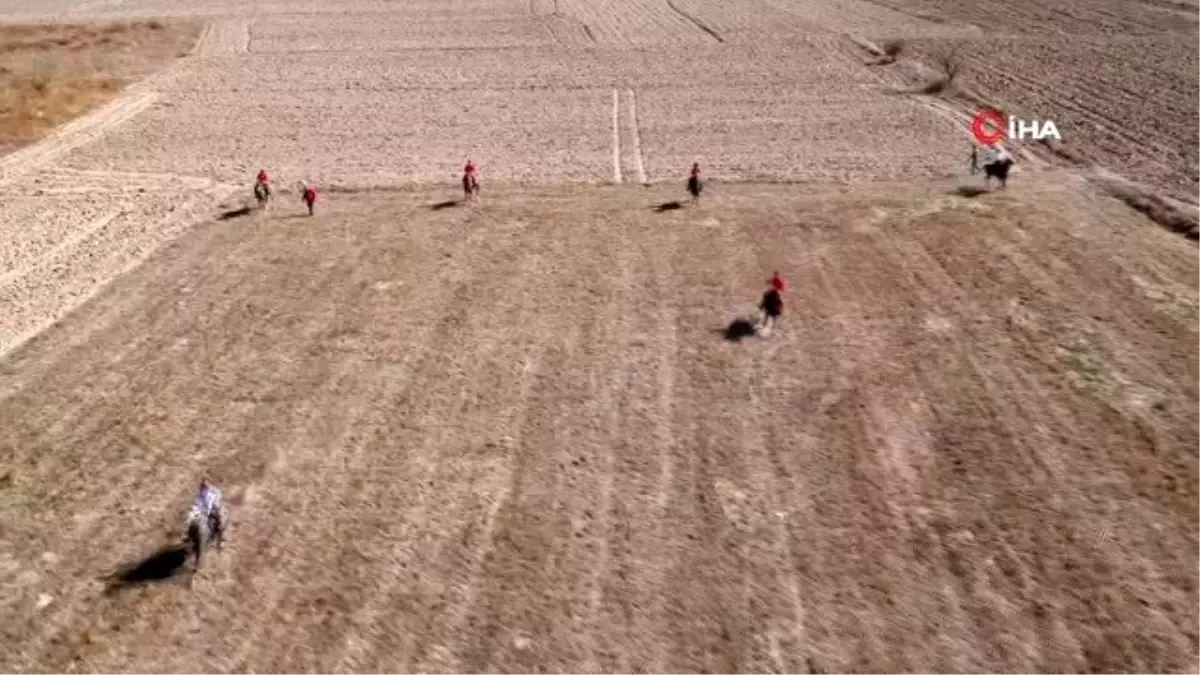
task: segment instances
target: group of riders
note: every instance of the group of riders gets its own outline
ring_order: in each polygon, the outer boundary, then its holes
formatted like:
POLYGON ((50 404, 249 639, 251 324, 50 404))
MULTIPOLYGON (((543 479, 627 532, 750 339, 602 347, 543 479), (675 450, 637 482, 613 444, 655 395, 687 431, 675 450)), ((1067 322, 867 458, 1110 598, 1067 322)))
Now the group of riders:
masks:
MULTIPOLYGON (((461 181, 465 199, 470 202, 478 197, 480 190, 478 178, 478 167, 468 159, 463 169, 461 181)), ((273 194, 269 175, 265 169, 261 169, 256 176, 253 191, 256 200, 260 208, 266 208, 273 194)), ((314 206, 317 199, 317 189, 301 180, 300 185, 301 199, 306 206, 310 217, 314 212, 314 206)), ((700 171, 698 163, 693 163, 687 185, 687 189, 694 200, 698 199, 702 188, 699 177, 700 171)))
MULTIPOLYGON (((208 542, 221 543, 226 525, 226 516, 219 489, 206 480, 202 480, 196 497, 188 516, 188 537, 194 547, 198 563, 203 549, 208 542)), ((783 312, 783 296, 787 283, 777 270, 769 280, 759 305, 761 312, 759 328, 765 334, 776 325, 783 312)), ((981 163, 977 148, 972 149, 970 172, 975 174, 982 163, 988 183, 994 177, 1004 187, 1013 158, 998 144, 985 149, 981 163)), ((470 201, 479 195, 478 167, 469 159, 463 168, 462 183, 465 198, 470 201)), ((255 180, 254 193, 260 204, 264 207, 271 196, 270 179, 265 170, 260 170, 255 180)), ((693 201, 698 200, 703 187, 700 177, 701 170, 698 163, 693 163, 685 186, 693 201)), ((311 216, 317 196, 316 188, 301 181, 301 197, 311 216)))
MULTIPOLYGON (((985 181, 989 184, 994 177, 999 183, 1001 188, 1005 187, 1009 171, 1015 162, 1012 157, 1000 144, 991 144, 985 148, 981 159, 978 146, 973 146, 970 161, 970 171, 973 176, 982 167, 985 174, 985 181)), ((480 189, 478 178, 478 167, 469 158, 463 168, 461 182, 465 200, 470 201, 477 199, 480 189)), ((254 185, 254 194, 260 208, 265 208, 269 202, 272 192, 269 175, 264 168, 257 173, 254 185)), ((691 196, 693 202, 699 199, 703 187, 700 177, 701 170, 698 163, 692 163, 686 185, 687 191, 691 196)), ((314 212, 314 206, 318 196, 316 188, 301 180, 300 185, 301 200, 306 206, 310 217, 314 212)))
MULTIPOLYGON (((257 174, 254 186, 254 195, 260 208, 265 208, 268 204, 272 194, 269 176, 265 169, 261 169, 257 174)), ((302 202, 306 205, 310 217, 314 214, 314 206, 317 199, 317 189, 303 180, 299 183, 302 202)))

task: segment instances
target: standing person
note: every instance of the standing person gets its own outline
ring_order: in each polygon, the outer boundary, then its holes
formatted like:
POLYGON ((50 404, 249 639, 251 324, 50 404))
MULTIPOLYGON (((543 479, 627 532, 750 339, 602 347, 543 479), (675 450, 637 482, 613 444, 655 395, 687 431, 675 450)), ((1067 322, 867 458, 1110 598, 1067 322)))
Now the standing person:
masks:
POLYGON ((470 200, 479 193, 479 187, 477 177, 478 170, 472 161, 468 159, 463 170, 462 182, 465 199, 470 200))
POLYGON ((777 270, 768 281, 769 287, 763 295, 760 307, 763 313, 760 327, 764 335, 769 334, 770 330, 776 326, 783 310, 783 294, 786 289, 786 282, 777 270))
POLYGON ((307 207, 310 216, 314 215, 314 205, 317 198, 317 193, 316 188, 302 181, 302 200, 307 207))
POLYGON ((700 170, 698 162, 692 164, 689 178, 687 182, 687 191, 691 194, 693 202, 697 201, 700 195, 702 188, 699 176, 700 170))

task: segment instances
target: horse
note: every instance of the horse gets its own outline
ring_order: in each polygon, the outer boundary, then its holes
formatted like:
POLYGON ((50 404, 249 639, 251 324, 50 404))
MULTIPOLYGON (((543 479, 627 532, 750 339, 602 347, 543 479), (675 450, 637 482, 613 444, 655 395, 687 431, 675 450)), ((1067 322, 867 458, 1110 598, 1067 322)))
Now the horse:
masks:
POLYGON ((687 182, 687 190, 692 197, 693 201, 698 200, 702 189, 702 185, 698 176, 692 175, 687 182))
POLYGON ((462 181, 465 196, 468 201, 479 194, 479 185, 476 177, 472 174, 464 174, 462 181))
POLYGON ((988 185, 993 177, 998 180, 1002 189, 1005 187, 1009 171, 1013 164, 1012 159, 1005 159, 984 165, 985 181, 988 185))
POLYGON ((211 513, 205 518, 199 510, 193 509, 189 514, 188 519, 186 539, 190 550, 195 559, 195 568, 199 570, 204 550, 211 544, 215 544, 219 550, 223 541, 224 528, 219 514, 211 513))
POLYGON ((267 207, 271 194, 269 186, 265 183, 256 183, 254 187, 254 194, 260 209, 264 209, 267 207))

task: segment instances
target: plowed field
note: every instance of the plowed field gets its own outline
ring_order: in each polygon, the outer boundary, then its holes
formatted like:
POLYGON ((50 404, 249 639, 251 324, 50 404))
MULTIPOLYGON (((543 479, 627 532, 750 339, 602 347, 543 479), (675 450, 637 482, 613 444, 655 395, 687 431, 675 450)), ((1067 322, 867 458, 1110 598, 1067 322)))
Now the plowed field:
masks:
POLYGON ((1195 0, 268 0, 0 0, 3 20, 76 24, 13 29, 52 36, 29 64, 89 64, 102 89, 93 99, 43 85, 38 66, 11 78, 70 103, 53 114, 19 99, 40 139, 0 158, 0 671, 504 671, 508 672, 1193 671, 1198 664, 1197 580, 1200 270, 1195 243, 1145 219, 1126 202, 1185 232, 1197 182, 1197 28, 1195 0), (1000 104, 1020 118, 1059 120, 1065 147, 1022 146, 1007 190, 987 191, 967 175, 970 111, 980 100, 1000 104), (227 544, 195 573, 179 547, 185 513, 202 474, 223 487, 232 518, 227 544), (722 329, 753 311, 772 269, 790 279, 783 324, 772 335, 727 341, 722 329), (467 157, 481 165, 482 203, 456 204, 458 174, 467 157), (266 212, 245 206, 257 170, 270 171, 277 197, 266 212), (707 188, 699 205, 675 203, 690 163, 700 162, 707 188), (953 86, 926 88, 936 56, 950 54, 962 67, 953 86), (320 186, 316 217, 302 214, 294 189, 300 179, 320 186), (1174 201, 1136 190, 1111 172, 1173 193, 1174 201), (155 37, 103 32, 113 20, 155 37))
POLYGON ((1185 670, 1196 656, 1196 258, 1194 246, 1102 197, 1054 187, 965 199, 937 186, 876 185, 868 189, 726 186, 699 208, 656 213, 650 208, 676 191, 634 188, 497 191, 480 208, 429 209, 444 193, 340 194, 313 220, 282 205, 276 215, 210 223, 195 229, 8 359, 0 376, 5 520, 3 558, 4 670, 624 670, 1185 670), (234 506, 229 544, 196 576, 105 593, 104 574, 149 555, 178 536, 180 512, 202 472, 226 487, 234 506), (728 343, 719 329, 754 308, 764 270, 779 268, 792 282, 785 322, 771 337, 728 343))

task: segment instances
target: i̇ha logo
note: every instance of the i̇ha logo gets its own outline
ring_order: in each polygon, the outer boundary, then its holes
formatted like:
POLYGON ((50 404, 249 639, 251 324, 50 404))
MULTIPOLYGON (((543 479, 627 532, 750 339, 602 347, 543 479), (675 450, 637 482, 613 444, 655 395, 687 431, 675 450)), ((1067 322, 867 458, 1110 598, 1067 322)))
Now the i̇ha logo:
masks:
POLYGON ((985 108, 977 111, 972 118, 971 131, 976 141, 983 145, 992 145, 1007 139, 1022 140, 1044 140, 1051 139, 1061 142, 1062 138, 1053 120, 1026 120, 1010 117, 997 109, 985 108))

